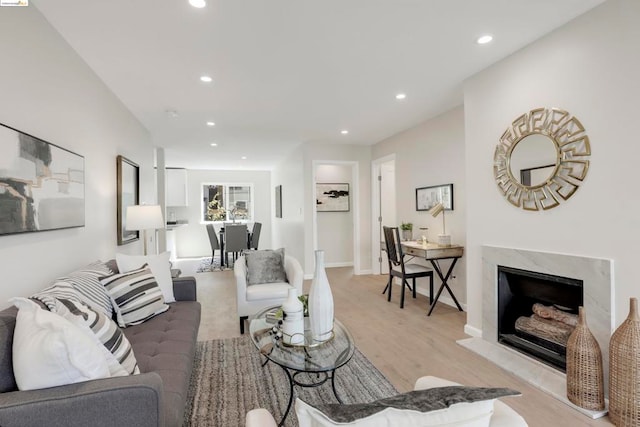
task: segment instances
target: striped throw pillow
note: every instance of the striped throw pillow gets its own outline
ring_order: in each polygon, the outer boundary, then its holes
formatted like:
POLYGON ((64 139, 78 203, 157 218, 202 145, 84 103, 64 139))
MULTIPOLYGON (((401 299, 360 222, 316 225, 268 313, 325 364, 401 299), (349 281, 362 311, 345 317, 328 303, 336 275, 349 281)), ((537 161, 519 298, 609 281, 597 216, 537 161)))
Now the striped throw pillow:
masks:
POLYGON ((56 279, 54 286, 61 284, 67 284, 73 287, 77 292, 79 300, 93 309, 99 311, 108 316, 112 316, 113 309, 110 297, 100 282, 101 277, 112 275, 113 271, 104 263, 99 260, 86 266, 79 270, 73 272, 66 276, 56 279))
POLYGON ((165 302, 161 291, 150 269, 146 265, 140 269, 101 278, 101 282, 107 290, 112 300, 118 323, 121 327, 140 324, 158 314, 165 312, 169 307, 165 302))
POLYGON ((67 283, 59 282, 31 296, 30 298, 35 299, 45 304, 49 311, 55 312, 57 299, 65 299, 77 302, 81 302, 80 295, 72 285, 67 283))
POLYGON ((85 304, 64 299, 59 299, 56 303, 56 313, 68 320, 93 334, 98 341, 102 344, 112 357, 112 361, 108 359, 111 376, 120 376, 140 373, 135 355, 129 341, 114 321, 102 313, 92 309, 85 304))

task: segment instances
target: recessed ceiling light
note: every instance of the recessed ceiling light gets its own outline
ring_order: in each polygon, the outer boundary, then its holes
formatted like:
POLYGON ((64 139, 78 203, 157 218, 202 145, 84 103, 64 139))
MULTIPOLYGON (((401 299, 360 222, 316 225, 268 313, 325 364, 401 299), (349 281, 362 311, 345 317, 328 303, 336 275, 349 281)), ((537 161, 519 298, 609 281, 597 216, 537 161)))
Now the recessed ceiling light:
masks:
POLYGON ((486 44, 492 41, 493 39, 494 38, 490 35, 483 35, 477 39, 477 43, 480 44, 486 44))
POLYGON ((341 134, 345 135, 349 133, 349 131, 347 130, 343 130, 342 129, 341 134))
POLYGON ((173 110, 166 110, 166 113, 169 117, 174 118, 178 116, 178 115, 177 111, 173 110))
POLYGON ((215 147, 219 144, 216 143, 210 143, 210 146, 215 147))
POLYGON ((208 83, 212 82, 212 78, 210 76, 204 75, 200 77, 200 80, 203 82, 208 83))
POLYGON ((248 158, 246 156, 242 156, 241 158, 242 160, 246 160, 248 158))
POLYGON ((189 0, 189 4, 196 8, 204 8, 206 5, 206 1, 204 0, 189 0))
POLYGON ((406 94, 402 93, 398 93, 396 96, 396 99, 401 100, 405 99, 406 98, 406 94))
POLYGON ((211 121, 207 121, 209 122, 206 122, 207 126, 211 126, 209 127, 215 126, 215 123, 211 121))

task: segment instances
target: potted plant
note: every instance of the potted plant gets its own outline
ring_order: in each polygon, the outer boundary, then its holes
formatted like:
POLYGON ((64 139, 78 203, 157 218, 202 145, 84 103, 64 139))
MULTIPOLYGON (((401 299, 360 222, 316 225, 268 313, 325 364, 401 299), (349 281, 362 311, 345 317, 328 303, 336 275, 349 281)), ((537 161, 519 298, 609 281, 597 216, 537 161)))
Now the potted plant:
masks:
POLYGON ((402 222, 400 227, 402 231, 402 236, 403 240, 407 241, 412 239, 412 233, 413 225, 412 223, 408 223, 402 222))

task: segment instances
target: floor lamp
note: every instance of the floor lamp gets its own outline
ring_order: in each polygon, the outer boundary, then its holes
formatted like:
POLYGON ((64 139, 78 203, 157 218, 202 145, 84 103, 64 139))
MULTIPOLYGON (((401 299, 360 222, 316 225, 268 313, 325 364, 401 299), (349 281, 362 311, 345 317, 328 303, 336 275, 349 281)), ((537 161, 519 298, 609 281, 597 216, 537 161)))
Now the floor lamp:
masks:
POLYGON ((126 216, 126 230, 137 231, 143 231, 144 247, 144 255, 147 255, 147 230, 151 229, 155 232, 156 230, 165 226, 160 206, 158 205, 134 205, 127 207, 126 216))

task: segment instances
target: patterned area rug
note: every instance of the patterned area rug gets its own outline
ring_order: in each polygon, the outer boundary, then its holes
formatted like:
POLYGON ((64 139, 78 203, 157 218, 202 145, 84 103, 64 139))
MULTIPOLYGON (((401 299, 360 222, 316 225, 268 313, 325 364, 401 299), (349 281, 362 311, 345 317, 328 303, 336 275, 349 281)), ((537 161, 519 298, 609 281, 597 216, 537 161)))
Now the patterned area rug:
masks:
MULTIPOLYGON (((261 407, 269 410, 279 423, 288 402, 289 394, 289 384, 283 369, 271 362, 262 367, 263 358, 247 336, 236 338, 199 342, 187 402, 184 427, 244 426, 246 413, 252 409, 261 407)), ((394 395, 398 392, 357 348, 354 356, 346 365, 338 369, 336 377, 336 390, 344 403, 369 402, 380 398, 394 395)), ((311 388, 295 387, 294 395, 312 403, 337 403, 331 388, 330 381, 319 387, 311 388)), ((298 426, 293 404, 284 425, 288 427, 298 426)))
POLYGON ((220 259, 217 255, 213 260, 212 264, 212 257, 202 258, 199 266, 196 271, 197 273, 206 272, 219 271, 222 269, 221 266, 220 259))

